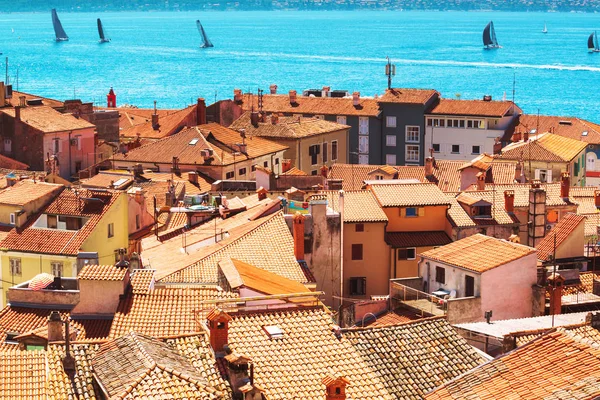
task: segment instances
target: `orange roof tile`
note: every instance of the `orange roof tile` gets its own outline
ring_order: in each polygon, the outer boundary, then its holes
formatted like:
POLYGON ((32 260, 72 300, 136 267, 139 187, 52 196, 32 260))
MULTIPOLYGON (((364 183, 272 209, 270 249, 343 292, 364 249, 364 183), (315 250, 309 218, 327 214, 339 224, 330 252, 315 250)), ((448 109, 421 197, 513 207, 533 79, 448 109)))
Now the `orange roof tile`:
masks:
POLYGON ((385 240, 387 244, 394 248, 428 247, 429 246, 442 246, 451 243, 452 241, 444 231, 422 231, 418 232, 387 232, 385 235, 385 240))
POLYGON ((456 198, 448 194, 447 196, 450 202, 450 207, 448 211, 448 216, 450 221, 454 226, 459 227, 463 227, 474 226, 476 225, 469 215, 458 202, 456 198))
POLYGON ((50 194, 56 195, 65 187, 61 185, 35 181, 27 179, 19 181, 12 186, 6 188, 0 191, 0 204, 11 205, 18 205, 22 206, 50 194))
POLYGON ((1 396, 6 399, 46 399, 46 355, 44 351, 10 350, 2 350, 0 353, 0 378, 1 396))
MULTIPOLYGON (((368 190, 359 190, 355 191, 348 191, 344 193, 344 223, 388 222, 387 216, 379 204, 373 193, 368 190)), ((339 205, 339 191, 326 191, 328 204, 335 212, 340 212, 339 205)))
POLYGON ((474 100, 440 99, 439 102, 428 114, 436 115, 459 116, 492 117, 500 118, 507 115, 520 114, 522 110, 510 101, 494 101, 474 100))
POLYGON ((376 320, 368 316, 365 319, 365 326, 372 327, 379 327, 391 325, 398 325, 404 323, 410 322, 416 320, 422 319, 421 315, 408 310, 399 308, 394 311, 389 311, 377 316, 376 315, 376 320))
POLYGON ((420 104, 425 104, 434 97, 438 97, 439 93, 435 90, 431 89, 415 89, 393 88, 391 89, 387 89, 385 93, 378 99, 379 102, 384 103, 397 103, 420 104))
POLYGON ((518 142, 512 143, 502 149, 502 153, 497 156, 499 158, 513 160, 529 160, 553 162, 570 162, 582 152, 587 147, 587 143, 558 135, 546 133, 528 142, 518 142))
POLYGON ((123 281, 129 269, 125 267, 118 267, 115 265, 85 265, 78 275, 78 280, 91 280, 114 281, 123 281))
POLYGON ((8 157, 4 155, 0 155, 0 168, 13 169, 21 170, 25 170, 29 169, 29 165, 26 164, 8 157))
POLYGON ((158 121, 159 125, 157 129, 154 129, 150 115, 147 121, 140 124, 135 124, 130 127, 120 131, 120 137, 135 138, 159 139, 170 136, 178 132, 187 126, 191 126, 196 125, 196 111, 197 105, 193 105, 177 111, 165 113, 158 113, 159 117, 158 121))
POLYGON ((444 384, 425 396, 425 400, 434 400, 467 398, 504 399, 511 398, 520 399, 563 398, 593 399, 600 394, 600 350, 579 343, 561 332, 555 332, 543 336, 513 351, 491 361, 459 377, 444 384))
POLYGON ((134 294, 148 294, 154 287, 154 278, 155 270, 147 269, 134 269, 131 275, 131 279, 130 283, 134 294))
POLYGON ((19 105, 20 97, 24 96, 26 101, 37 99, 41 99, 45 106, 49 106, 53 108, 61 108, 64 106, 64 102, 54 99, 52 99, 32 94, 19 91, 13 91, 13 97, 11 100, 11 104, 14 106, 19 105))
POLYGON ((436 185, 431 183, 403 183, 400 181, 396 183, 392 181, 382 181, 382 184, 376 183, 372 184, 370 189, 375 195, 382 207, 405 207, 418 206, 441 205, 449 205, 450 201, 436 185))
POLYGON ((544 238, 539 243, 537 247, 538 253, 538 259, 545 261, 554 253, 554 247, 559 248, 563 242, 565 242, 574 232, 577 227, 584 223, 586 219, 584 216, 568 213, 561 218, 560 220, 544 238))
MULTIPOLYGON (((531 188, 531 184, 525 183, 517 183, 513 184, 486 184, 484 191, 478 191, 475 185, 467 188, 467 192, 475 196, 481 196, 492 203, 497 202, 503 209, 504 205, 504 192, 508 190, 513 190, 515 195, 514 204, 515 207, 529 207, 529 192, 531 188)), ((575 199, 571 196, 566 200, 561 197, 560 183, 551 183, 547 184, 540 184, 540 187, 546 191, 546 206, 556 206, 577 205, 575 199)))
MULTIPOLYGON (((514 130, 521 133, 535 131, 538 133, 545 132, 550 132, 565 137, 593 144, 600 144, 600 125, 575 117, 534 115, 524 114, 519 116, 519 123, 514 130)), ((510 140, 509 136, 504 138, 505 141, 510 140)))
POLYGON ((287 171, 278 175, 282 176, 307 176, 308 174, 294 166, 287 171))
MULTIPOLYGON (((358 106, 354 106, 352 97, 337 98, 329 97, 315 97, 297 96, 297 100, 295 104, 290 104, 289 95, 264 95, 262 108, 265 113, 276 113, 314 115, 369 116, 376 117, 380 114, 378 100, 371 98, 367 98, 361 97, 358 106)), ((258 101, 257 96, 250 94, 244 94, 241 106, 245 111, 258 110, 258 101)))
POLYGON ((115 171, 100 171, 98 174, 90 178, 79 181, 83 187, 92 188, 97 188, 116 189, 121 190, 126 188, 133 182, 134 178, 133 174, 129 172, 115 171), (114 184, 119 183, 118 186, 114 184))
MULTIPOLYGON (((121 131, 126 130, 133 126, 143 124, 151 121, 152 115, 156 112, 161 117, 165 117, 181 110, 169 109, 157 109, 156 111, 153 109, 145 109, 130 107, 118 107, 117 110, 119 113, 119 127, 121 131)), ((104 110, 115 110, 112 108, 104 108, 104 110)))
POLYGON ((445 263, 481 273, 508 263, 536 252, 534 248, 511 242, 479 234, 471 236, 432 250, 427 251, 421 254, 421 257, 436 260, 445 263))
MULTIPOLYGON (((26 107, 21 109, 21 121, 26 124, 44 133, 50 133, 88 129, 95 129, 94 125, 88 122, 83 119, 77 118, 70 114, 64 114, 57 111, 53 108, 46 106, 37 106, 33 107, 26 107)), ((15 109, 11 108, 0 109, 0 111, 15 119, 15 109)))

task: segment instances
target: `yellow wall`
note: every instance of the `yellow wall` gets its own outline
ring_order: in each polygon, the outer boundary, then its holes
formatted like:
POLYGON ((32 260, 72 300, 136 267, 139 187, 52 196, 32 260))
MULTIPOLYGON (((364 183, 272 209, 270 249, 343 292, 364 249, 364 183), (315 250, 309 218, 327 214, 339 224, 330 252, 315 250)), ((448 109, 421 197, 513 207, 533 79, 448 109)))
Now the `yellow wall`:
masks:
MULTIPOLYGON (((300 154, 300 159, 298 160, 296 155, 293 165, 310 175, 315 170, 318 175, 321 166, 325 165, 330 166, 336 163, 347 163, 347 143, 348 129, 325 134, 306 137, 301 139, 297 145, 297 150, 294 152, 300 154), (312 166, 312 160, 309 154, 309 147, 317 144, 321 145, 321 152, 317 157, 317 164, 312 166), (338 144, 338 156, 334 162, 331 157, 332 151, 331 142, 337 140, 338 144), (327 141, 327 162, 323 163, 323 154, 322 145, 327 141)), ((293 143, 284 143, 292 148, 293 143)))
POLYGON ((397 260, 397 249, 392 248, 390 256, 390 275, 392 278, 397 278, 418 277, 418 268, 419 254, 425 252, 434 248, 433 246, 427 246, 423 247, 416 247, 416 258, 413 260, 397 260))
POLYGON ((387 232, 398 232, 431 231, 444 231, 446 226, 446 212, 449 206, 445 205, 440 206, 424 206, 424 215, 415 217, 405 217, 405 209, 398 207, 385 207, 383 209, 388 218, 389 222, 387 228, 387 232))
POLYGON ((580 257, 584 256, 585 234, 585 221, 582 221, 572 233, 557 247, 556 252, 556 258, 558 259, 565 258, 580 257))
POLYGON ((385 223, 364 223, 364 232, 356 232, 356 224, 350 223, 344 223, 344 293, 344 297, 361 298, 368 298, 372 295, 387 295, 389 291, 389 247, 384 240, 385 228, 385 223), (362 296, 350 295, 350 277, 366 277, 366 295, 362 296), (363 260, 352 260, 352 244, 363 244, 363 260))

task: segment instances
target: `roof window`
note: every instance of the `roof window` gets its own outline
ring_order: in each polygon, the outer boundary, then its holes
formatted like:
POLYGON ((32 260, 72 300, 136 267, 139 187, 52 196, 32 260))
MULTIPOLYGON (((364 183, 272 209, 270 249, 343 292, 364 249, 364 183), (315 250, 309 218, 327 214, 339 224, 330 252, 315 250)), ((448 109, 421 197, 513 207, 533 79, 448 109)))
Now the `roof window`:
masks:
POLYGON ((583 131, 582 134, 582 136, 587 136, 588 135, 588 131, 583 131))
POLYGON ((199 140, 199 138, 196 138, 192 139, 189 143, 189 145, 196 145, 199 140))
POLYGON ((279 339, 283 338, 284 334, 280 327, 275 325, 271 325, 269 326, 263 326, 263 328, 267 333, 268 334, 270 339, 279 339))

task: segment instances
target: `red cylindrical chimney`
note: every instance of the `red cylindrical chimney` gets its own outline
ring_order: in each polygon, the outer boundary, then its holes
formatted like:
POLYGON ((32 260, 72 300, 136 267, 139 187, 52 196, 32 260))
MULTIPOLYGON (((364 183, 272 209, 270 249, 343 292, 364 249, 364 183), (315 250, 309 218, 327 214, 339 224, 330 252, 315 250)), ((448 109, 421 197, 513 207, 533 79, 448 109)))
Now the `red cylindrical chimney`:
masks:
POLYGON ((297 212, 293 219, 293 230, 294 248, 294 252, 297 260, 304 260, 304 243, 305 221, 305 216, 297 212))
POLYGON ((551 274, 547 279, 548 286, 547 288, 550 294, 550 315, 556 315, 561 314, 562 310, 562 290, 565 279, 559 274, 557 273, 555 274, 551 274))
POLYGON ((197 101, 197 125, 202 125, 206 124, 206 106, 205 99, 203 98, 198 98, 197 101))
POLYGON ((570 178, 568 173, 564 171, 561 175, 561 197, 563 198, 567 198, 569 197, 570 183, 570 178))
POLYGON ((513 213, 514 211, 514 194, 515 196, 514 190, 505 190, 504 193, 505 211, 509 213, 513 213))

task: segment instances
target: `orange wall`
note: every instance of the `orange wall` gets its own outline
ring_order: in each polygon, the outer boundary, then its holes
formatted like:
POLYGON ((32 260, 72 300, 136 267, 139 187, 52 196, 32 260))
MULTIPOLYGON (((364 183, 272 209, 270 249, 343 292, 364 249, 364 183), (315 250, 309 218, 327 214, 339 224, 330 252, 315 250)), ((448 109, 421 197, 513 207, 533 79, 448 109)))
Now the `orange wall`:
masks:
POLYGON ((383 209, 389 220, 387 228, 387 232, 399 232, 430 231, 445 231, 447 216, 446 218, 447 205, 440 206, 424 206, 425 211, 424 216, 410 217, 401 217, 401 207, 385 207, 383 209))
POLYGON ((427 251, 433 249, 433 246, 428 246, 424 247, 416 247, 416 258, 413 260, 397 260, 397 249, 391 249, 390 262, 390 274, 392 278, 404 278, 415 277, 419 276, 418 272, 418 268, 419 254, 427 251))

